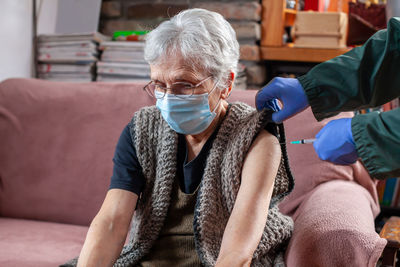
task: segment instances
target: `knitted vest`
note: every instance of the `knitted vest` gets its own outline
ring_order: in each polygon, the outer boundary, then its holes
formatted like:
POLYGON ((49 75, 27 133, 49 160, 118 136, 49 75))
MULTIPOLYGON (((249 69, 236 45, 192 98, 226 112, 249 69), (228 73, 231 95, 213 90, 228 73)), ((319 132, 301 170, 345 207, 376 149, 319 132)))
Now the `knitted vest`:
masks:
MULTIPOLYGON (((242 103, 234 103, 224 120, 210 150, 203 176, 198 193, 193 222, 196 248, 201 261, 204 266, 214 266, 218 256, 224 231, 233 208, 240 185, 241 177, 241 172, 245 157, 257 133, 264 127, 269 114, 265 112, 257 112, 254 108, 242 103)), ((172 186, 176 175, 178 134, 168 126, 155 106, 142 108, 136 112, 130 124, 132 137, 146 182, 145 187, 138 202, 137 209, 133 218, 129 245, 125 246, 119 258, 114 266, 135 266, 142 257, 147 254, 158 236, 165 220, 170 202, 172 186)), ((294 182, 287 164, 286 151, 284 152, 276 178, 266 224, 259 244, 253 255, 252 266, 272 266, 278 250, 282 249, 281 245, 290 238, 293 227, 291 218, 280 213, 277 206, 278 202, 293 189, 294 182)))

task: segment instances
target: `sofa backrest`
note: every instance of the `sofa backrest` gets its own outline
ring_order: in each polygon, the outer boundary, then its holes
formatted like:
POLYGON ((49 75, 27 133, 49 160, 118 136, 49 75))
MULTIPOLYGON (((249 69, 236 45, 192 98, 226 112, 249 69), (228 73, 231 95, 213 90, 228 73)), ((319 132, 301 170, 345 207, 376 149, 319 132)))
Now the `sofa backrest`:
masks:
POLYGON ((33 79, 11 79, 0 83, 0 216, 42 220, 83 225, 88 225, 99 209, 107 191, 112 171, 112 160, 116 143, 122 130, 129 121, 134 112, 143 106, 154 104, 153 99, 142 91, 143 84, 70 83, 51 82, 33 79))
MULTIPOLYGON (((112 83, 68 83, 54 82, 32 79, 11 79, 0 83, 0 216, 41 220, 84 225, 89 225, 102 203, 108 188, 113 166, 112 160, 117 141, 123 129, 127 124, 135 111, 146 105, 152 105, 156 102, 142 90, 144 84, 112 83)), ((251 104, 254 102, 254 92, 241 91, 232 93, 231 100, 240 99, 251 104)))
MULTIPOLYGON (((134 112, 146 105, 152 105, 156 102, 142 90, 144 84, 116 83, 70 83, 52 82, 33 79, 11 79, 0 83, 0 216, 50 221, 83 225, 88 225, 98 211, 106 194, 109 184, 113 166, 112 160, 116 144, 122 130, 130 120, 134 112)), ((337 166, 321 161, 317 158, 311 145, 288 145, 290 163, 296 180, 294 192, 282 204, 282 209, 288 213, 294 210, 304 195, 318 184, 332 179, 359 180, 373 193, 373 184, 360 164, 352 167, 337 166)), ((285 122, 288 140, 313 137, 325 122, 317 123, 309 109, 285 122)), ((239 100, 254 106, 255 91, 233 91, 228 101, 234 102, 239 100)))

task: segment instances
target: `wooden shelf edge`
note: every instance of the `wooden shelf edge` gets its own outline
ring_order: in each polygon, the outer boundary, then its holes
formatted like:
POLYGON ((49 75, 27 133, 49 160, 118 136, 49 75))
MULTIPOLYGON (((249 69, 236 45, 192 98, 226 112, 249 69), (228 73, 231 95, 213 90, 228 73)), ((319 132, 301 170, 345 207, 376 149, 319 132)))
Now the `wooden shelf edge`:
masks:
POLYGON ((286 45, 281 47, 261 46, 261 58, 264 60, 289 61, 304 62, 313 62, 317 63, 326 61, 340 55, 345 53, 351 50, 351 48, 336 49, 314 48, 297 48, 290 45, 286 45))
POLYGON ((294 9, 285 8, 284 11, 286 14, 295 14, 298 12, 294 9))

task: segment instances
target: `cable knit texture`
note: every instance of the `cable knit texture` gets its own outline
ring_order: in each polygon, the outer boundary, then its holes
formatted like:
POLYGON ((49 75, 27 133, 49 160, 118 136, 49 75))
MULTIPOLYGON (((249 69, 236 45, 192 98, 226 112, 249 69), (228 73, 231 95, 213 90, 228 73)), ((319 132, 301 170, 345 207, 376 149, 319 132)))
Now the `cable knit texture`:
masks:
MULTIPOLYGON (((254 108, 242 103, 234 103, 222 123, 210 150, 197 198, 194 214, 194 232, 196 249, 201 261, 204 266, 214 266, 218 256, 224 231, 233 208, 240 185, 241 177, 241 172, 245 157, 256 135, 266 125, 270 112, 257 112, 254 108)), ((176 176, 178 135, 168 126, 155 106, 142 108, 136 112, 130 124, 131 134, 143 172, 146 182, 145 188, 139 199, 137 209, 133 218, 129 244, 125 246, 119 258, 114 266, 135 266, 145 254, 149 252, 152 245, 159 235, 168 211, 173 183, 176 176)), ((287 156, 284 145, 281 163, 275 181, 274 188, 265 228, 260 242, 254 254, 251 266, 284 266, 283 259, 283 250, 293 230, 293 222, 291 218, 280 213, 277 204, 292 190, 294 182, 287 163, 287 156)))

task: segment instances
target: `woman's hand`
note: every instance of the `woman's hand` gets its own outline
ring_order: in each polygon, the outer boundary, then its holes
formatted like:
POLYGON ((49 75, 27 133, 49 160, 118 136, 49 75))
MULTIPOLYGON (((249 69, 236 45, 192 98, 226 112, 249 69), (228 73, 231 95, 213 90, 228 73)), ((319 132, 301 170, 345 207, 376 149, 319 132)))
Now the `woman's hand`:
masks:
POLYGON ((259 243, 266 224, 269 205, 273 190, 274 182, 279 167, 281 156, 281 150, 277 138, 263 129, 256 138, 250 148, 245 160, 242 170, 241 185, 230 217, 226 226, 216 266, 220 267, 225 266, 233 267, 236 266, 250 266, 253 254, 259 243))

